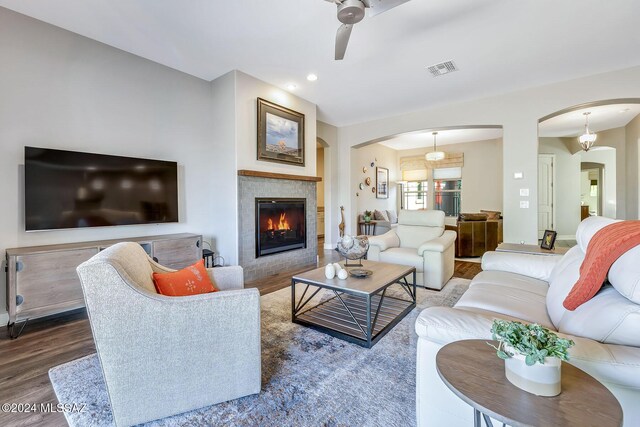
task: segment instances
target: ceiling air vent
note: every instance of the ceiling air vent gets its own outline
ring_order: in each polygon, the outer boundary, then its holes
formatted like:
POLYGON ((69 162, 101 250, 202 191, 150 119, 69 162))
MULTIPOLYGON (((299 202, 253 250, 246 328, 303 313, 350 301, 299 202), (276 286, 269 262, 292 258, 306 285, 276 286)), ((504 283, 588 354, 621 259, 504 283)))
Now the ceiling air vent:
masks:
POLYGON ((433 77, 437 77, 443 75, 456 71, 459 71, 455 64, 451 61, 447 61, 441 63, 430 66, 427 67, 428 71, 432 74, 433 77))

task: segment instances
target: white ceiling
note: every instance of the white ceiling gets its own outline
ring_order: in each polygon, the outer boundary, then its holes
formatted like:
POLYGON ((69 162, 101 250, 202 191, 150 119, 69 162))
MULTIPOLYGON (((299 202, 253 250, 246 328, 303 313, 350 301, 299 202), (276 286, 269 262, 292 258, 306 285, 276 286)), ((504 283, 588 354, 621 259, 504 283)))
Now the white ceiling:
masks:
MULTIPOLYGON (((460 129, 438 130, 437 143, 437 147, 475 141, 481 141, 493 139, 502 138, 503 132, 502 128, 471 128, 467 129, 460 129)), ((433 147, 433 130, 423 130, 425 131, 414 132, 403 134, 381 142, 380 144, 396 150, 405 150, 429 147, 433 147)))
POLYGON ((636 0, 603 1, 599 0, 413 0, 375 17, 367 17, 354 28, 344 62, 334 61, 334 41, 338 25, 335 5, 323 0, 59 0, 0 0, 0 5, 204 79, 211 80, 233 69, 238 69, 282 88, 291 82, 297 84, 296 94, 318 105, 319 119, 340 126, 409 112, 441 104, 478 98, 640 64, 640 33, 637 29, 640 2, 636 0), (460 71, 436 78, 430 76, 424 67, 447 60, 454 60, 460 71), (307 82, 305 76, 312 71, 320 77, 316 83, 307 82))
POLYGON ((577 110, 553 117, 539 124, 539 137, 572 137, 581 135, 584 131, 585 119, 584 112, 590 112, 589 119, 589 127, 590 131, 597 132, 626 126, 630 121, 640 113, 640 104, 613 104, 586 108, 577 110))

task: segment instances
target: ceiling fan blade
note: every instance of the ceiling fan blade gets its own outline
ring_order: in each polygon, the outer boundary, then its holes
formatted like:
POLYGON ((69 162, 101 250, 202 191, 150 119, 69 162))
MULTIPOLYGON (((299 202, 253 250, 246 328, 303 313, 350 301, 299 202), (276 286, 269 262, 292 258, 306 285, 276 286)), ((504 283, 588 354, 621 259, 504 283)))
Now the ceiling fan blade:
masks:
POLYGON ((410 0, 366 0, 365 5, 367 2, 368 12, 368 16, 374 16, 387 11, 393 8, 403 4, 410 0))
POLYGON ((325 1, 333 3, 339 5, 342 3, 341 0, 325 0, 325 1))
POLYGON ((335 52, 335 60, 341 60, 344 58, 349 40, 353 25, 348 24, 344 24, 339 27, 336 37, 335 52))

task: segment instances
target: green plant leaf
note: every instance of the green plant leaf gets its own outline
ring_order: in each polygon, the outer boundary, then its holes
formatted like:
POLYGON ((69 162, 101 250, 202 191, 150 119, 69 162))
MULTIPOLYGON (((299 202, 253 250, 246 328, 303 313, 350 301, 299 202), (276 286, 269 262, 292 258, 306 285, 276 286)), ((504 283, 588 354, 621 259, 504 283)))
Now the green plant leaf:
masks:
POLYGON ((525 361, 526 365, 531 366, 535 364, 536 362, 536 358, 532 355, 528 355, 525 357, 525 361))
POLYGON ((501 350, 498 350, 497 352, 497 356, 500 358, 505 360, 510 358, 512 356, 510 356, 505 352, 501 350))
POLYGON ((536 363, 543 364, 546 357, 556 357, 562 360, 568 360, 568 349, 575 344, 573 341, 559 337, 548 329, 538 324, 525 324, 521 322, 495 319, 491 328, 492 338, 500 343, 496 349, 498 357, 503 358, 511 357, 510 351, 502 350, 505 344, 511 347, 515 353, 525 356, 527 365, 532 365, 536 363))

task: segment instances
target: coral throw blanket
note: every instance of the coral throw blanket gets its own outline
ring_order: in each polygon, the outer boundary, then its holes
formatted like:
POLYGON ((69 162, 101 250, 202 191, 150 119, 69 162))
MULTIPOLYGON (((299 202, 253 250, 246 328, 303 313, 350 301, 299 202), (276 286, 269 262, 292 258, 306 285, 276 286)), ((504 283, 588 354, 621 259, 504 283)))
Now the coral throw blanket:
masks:
POLYGON ((572 311, 592 298, 600 289, 612 264, 627 251, 640 244, 640 219, 631 221, 624 221, 611 224, 601 229, 593 236, 588 245, 586 254, 580 269, 580 277, 563 302, 565 308, 572 311))

